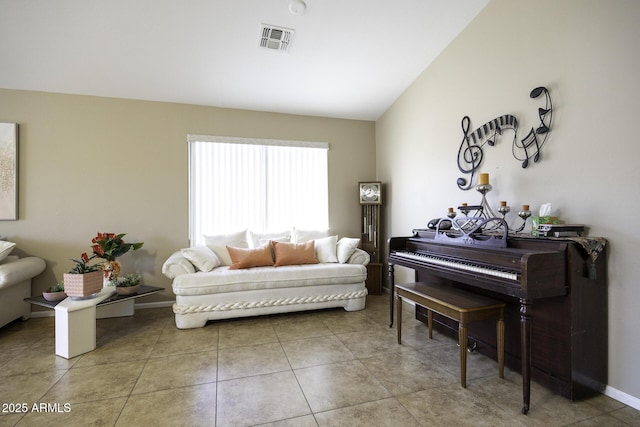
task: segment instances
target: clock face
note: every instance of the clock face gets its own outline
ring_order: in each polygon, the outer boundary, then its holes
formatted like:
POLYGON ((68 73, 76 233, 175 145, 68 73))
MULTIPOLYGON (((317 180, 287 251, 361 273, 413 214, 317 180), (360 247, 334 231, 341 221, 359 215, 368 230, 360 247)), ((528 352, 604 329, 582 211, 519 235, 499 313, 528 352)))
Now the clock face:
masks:
POLYGON ((367 204, 377 204, 381 203, 381 183, 360 183, 360 203, 367 204))

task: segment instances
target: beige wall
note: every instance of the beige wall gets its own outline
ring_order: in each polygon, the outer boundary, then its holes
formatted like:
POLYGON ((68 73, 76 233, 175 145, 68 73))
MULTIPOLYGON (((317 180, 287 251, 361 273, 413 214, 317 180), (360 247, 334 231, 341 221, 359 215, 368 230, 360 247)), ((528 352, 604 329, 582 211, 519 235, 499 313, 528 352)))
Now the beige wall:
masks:
POLYGON ((640 371, 637 367, 640 344, 638 325, 640 229, 638 225, 640 170, 637 164, 640 154, 636 125, 640 114, 640 50, 637 45, 640 38, 640 2, 632 0, 543 0, 535 1, 493 0, 482 12, 376 123, 377 155, 377 177, 388 184, 387 235, 409 235, 413 228, 425 227, 429 218, 443 216, 449 206, 458 206, 461 202, 478 203, 481 197, 474 190, 466 192, 458 190, 456 156, 462 137, 460 121, 465 114, 471 117, 472 129, 502 114, 516 114, 521 124, 520 139, 536 122, 539 102, 529 99, 528 94, 535 86, 544 85, 550 89, 555 109, 553 129, 541 161, 525 171, 511 155, 511 132, 495 147, 487 149, 481 172, 489 172, 494 189, 487 197, 495 206, 504 199, 516 210, 525 203, 537 210, 541 203, 551 202, 564 222, 588 224, 591 235, 608 237, 609 241, 609 394, 622 393, 640 403, 640 371))
POLYGON ((360 224, 356 182, 375 178, 374 123, 213 108, 199 106, 8 90, 0 90, 0 122, 18 122, 20 135, 19 168, 19 221, 0 221, 0 235, 18 244, 17 253, 44 257, 48 269, 34 280, 32 292, 37 294, 60 278, 74 265, 70 259, 90 249, 90 240, 98 231, 127 233, 126 240, 145 242, 144 249, 122 256, 123 272, 141 271, 145 283, 166 287, 165 297, 172 297, 169 280, 161 274, 162 263, 173 251, 188 245, 188 196, 187 133, 297 140, 325 141, 329 143, 329 219, 332 230, 341 235, 358 236, 360 224))

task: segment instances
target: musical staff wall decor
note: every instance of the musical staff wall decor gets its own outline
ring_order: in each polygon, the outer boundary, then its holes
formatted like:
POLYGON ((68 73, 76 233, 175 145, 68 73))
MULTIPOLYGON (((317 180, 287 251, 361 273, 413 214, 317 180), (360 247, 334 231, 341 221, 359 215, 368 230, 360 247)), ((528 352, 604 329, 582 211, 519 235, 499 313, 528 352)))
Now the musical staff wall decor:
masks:
POLYGON ((538 108, 540 123, 536 130, 532 127, 528 134, 521 140, 517 140, 518 122, 514 115, 504 115, 487 122, 470 133, 470 120, 468 116, 463 117, 461 124, 463 135, 457 158, 458 169, 464 174, 470 174, 471 178, 460 177, 456 180, 458 187, 463 190, 469 190, 472 186, 475 175, 483 161, 484 153, 483 149, 486 145, 494 146, 504 130, 513 130, 512 153, 515 159, 522 162, 522 168, 527 168, 532 158, 534 163, 539 161, 541 157, 541 151, 547 140, 551 129, 552 115, 552 106, 550 94, 545 87, 536 87, 530 93, 530 98, 535 99, 544 94, 545 98, 545 108, 538 108), (543 135, 541 142, 538 135, 543 135))

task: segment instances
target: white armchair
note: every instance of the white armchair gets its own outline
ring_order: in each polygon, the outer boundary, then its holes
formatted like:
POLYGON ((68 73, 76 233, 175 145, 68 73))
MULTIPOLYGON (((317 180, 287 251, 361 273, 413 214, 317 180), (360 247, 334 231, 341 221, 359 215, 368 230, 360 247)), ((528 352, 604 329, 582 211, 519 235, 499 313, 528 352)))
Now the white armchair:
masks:
POLYGON ((18 318, 25 320, 30 317, 31 307, 29 303, 23 300, 31 295, 31 279, 44 271, 46 264, 43 259, 36 257, 29 257, 19 258, 18 256, 10 255, 0 262, 0 327, 18 318))

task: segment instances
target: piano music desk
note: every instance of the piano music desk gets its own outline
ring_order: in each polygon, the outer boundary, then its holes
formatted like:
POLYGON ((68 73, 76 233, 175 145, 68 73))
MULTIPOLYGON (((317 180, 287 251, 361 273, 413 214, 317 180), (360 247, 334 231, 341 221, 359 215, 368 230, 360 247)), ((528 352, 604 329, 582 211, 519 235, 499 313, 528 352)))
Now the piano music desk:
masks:
POLYGON ((466 389, 467 324, 474 321, 487 320, 496 320, 498 368, 500 378, 504 378, 504 311, 506 304, 502 302, 468 292, 449 286, 423 282, 400 284, 395 285, 397 307, 396 314, 397 334, 398 344, 401 344, 402 299, 410 300, 428 310, 428 329, 429 339, 432 339, 433 311, 459 322, 459 327, 458 335, 460 352, 461 386, 466 389))

